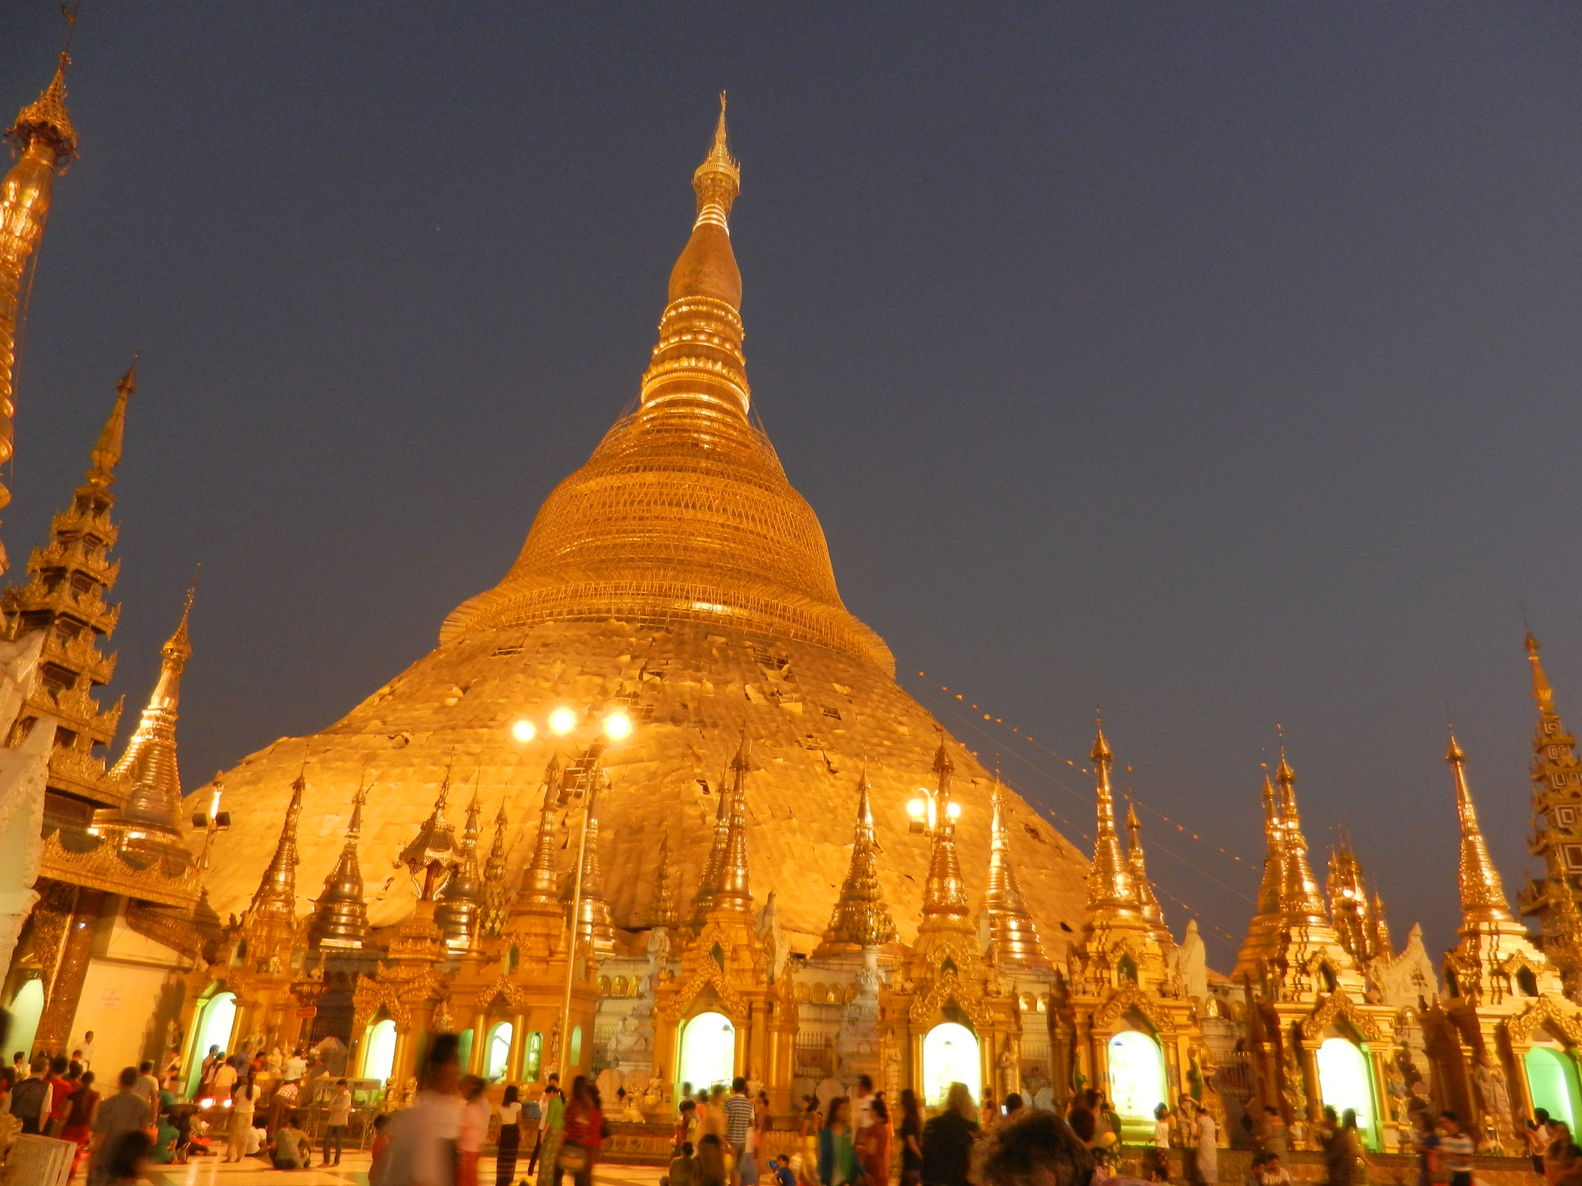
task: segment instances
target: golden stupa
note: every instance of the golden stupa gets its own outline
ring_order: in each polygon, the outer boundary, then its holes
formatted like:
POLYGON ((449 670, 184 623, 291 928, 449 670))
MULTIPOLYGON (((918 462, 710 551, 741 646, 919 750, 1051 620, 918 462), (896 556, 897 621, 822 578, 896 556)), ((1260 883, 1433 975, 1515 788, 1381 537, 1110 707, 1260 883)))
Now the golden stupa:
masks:
MULTIPOLYGON (((616 422, 587 461, 545 499, 516 561, 498 585, 464 602, 444 622, 437 647, 329 728, 309 737, 280 739, 220 777, 234 826, 216 838, 207 875, 209 899, 222 916, 242 911, 256 885, 300 774, 305 781, 296 885, 311 892, 339 860, 352 798, 369 786, 360 842, 372 924, 391 924, 408 914, 415 892, 394 861, 431 813, 444 782, 457 817, 476 794, 489 818, 503 804, 512 823, 507 879, 514 884, 529 861, 545 766, 587 757, 577 744, 545 734, 519 745, 512 723, 570 705, 591 724, 618 706, 638 725, 631 738, 603 750, 598 839, 612 919, 618 929, 648 926, 659 894, 662 840, 668 839, 675 894, 691 897, 709 851, 719 794, 743 735, 751 741, 747 786, 748 850, 754 896, 762 904, 773 890, 775 922, 797 951, 810 952, 823 935, 848 867, 859 782, 865 761, 882 890, 904 941, 914 937, 930 858, 928 838, 910 833, 907 803, 928 784, 942 739, 955 763, 954 795, 963 808, 956 839, 974 912, 990 871, 993 778, 896 683, 889 648, 841 603, 819 519, 789 483, 765 432, 751 420, 740 311, 742 286, 727 224, 741 172, 728 151, 723 106, 713 145, 693 179, 698 215, 670 278, 668 299, 636 412, 616 422)), ((1085 903, 1086 860, 1021 799, 1007 794, 999 807, 1026 901, 1054 951, 1063 924, 1077 928, 1085 903)))

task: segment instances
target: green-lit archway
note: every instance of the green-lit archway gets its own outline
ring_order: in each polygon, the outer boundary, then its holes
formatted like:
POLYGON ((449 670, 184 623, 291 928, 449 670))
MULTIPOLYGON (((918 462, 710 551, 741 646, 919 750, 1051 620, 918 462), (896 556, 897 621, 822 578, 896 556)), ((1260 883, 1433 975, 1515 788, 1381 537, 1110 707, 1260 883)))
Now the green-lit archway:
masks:
POLYGON ((393 1020, 386 1018, 370 1027, 364 1042, 362 1076, 367 1079, 386 1081, 392 1076, 397 1042, 396 1026, 393 1020))
POLYGON ((1524 1067, 1534 1108, 1543 1108, 1555 1119, 1564 1121, 1574 1133, 1578 1116, 1582 1114, 1582 1099, 1579 1099, 1578 1076, 1574 1060, 1563 1050, 1548 1046, 1534 1046, 1524 1054, 1524 1067))
POLYGON ((1322 1105, 1334 1107, 1339 1114, 1350 1108, 1355 1111, 1359 1130, 1367 1148, 1376 1152, 1382 1148, 1371 1064, 1365 1049, 1354 1042, 1342 1037, 1330 1037, 1320 1044, 1316 1057, 1322 1105))
POLYGON ((1140 1140, 1152 1135, 1155 1107, 1170 1100, 1163 1051, 1156 1038, 1137 1031, 1124 1031, 1113 1036, 1108 1043, 1108 1071, 1111 1102, 1122 1120, 1125 1137, 1129 1140, 1140 1140))
POLYGON ((964 1025, 954 1022, 944 1022, 930 1029, 923 1039, 923 1083, 926 1103, 933 1108, 943 1105, 952 1082, 962 1082, 977 1101, 982 1091, 981 1059, 978 1040, 975 1034, 964 1025))

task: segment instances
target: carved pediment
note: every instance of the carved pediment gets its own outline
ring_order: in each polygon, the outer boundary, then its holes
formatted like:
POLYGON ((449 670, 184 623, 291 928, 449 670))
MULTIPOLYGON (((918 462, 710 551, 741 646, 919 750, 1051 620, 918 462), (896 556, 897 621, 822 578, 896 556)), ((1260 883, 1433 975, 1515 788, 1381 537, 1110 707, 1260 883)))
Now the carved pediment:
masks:
POLYGON ((991 1013, 980 991, 972 990, 955 972, 947 972, 934 981, 927 993, 913 1002, 909 1010, 909 1017, 914 1024, 926 1024, 940 1015, 947 1004, 953 1003, 965 1013, 976 1027, 986 1025, 991 1019, 991 1013))
POLYGON ((1376 1020, 1357 1007, 1344 992, 1338 991, 1324 997, 1312 1014, 1300 1023, 1300 1032, 1304 1041, 1313 1042, 1321 1038, 1324 1032, 1338 1020, 1344 1020, 1366 1041, 1375 1042, 1383 1040, 1383 1032, 1376 1020))
POLYGON ((1536 1030, 1546 1026, 1572 1044, 1582 1044, 1582 1024, 1577 1007, 1551 995, 1536 998, 1531 1005, 1519 1015, 1505 1022, 1505 1028, 1511 1043, 1524 1045, 1530 1042, 1536 1030))
POLYGON ((1135 985, 1126 985, 1109 994, 1094 1013, 1093 1024, 1095 1029, 1106 1030, 1114 1026, 1125 1013, 1134 1012, 1140 1015, 1160 1034, 1174 1032, 1175 1026, 1168 1016, 1156 1010, 1154 1001, 1135 985))

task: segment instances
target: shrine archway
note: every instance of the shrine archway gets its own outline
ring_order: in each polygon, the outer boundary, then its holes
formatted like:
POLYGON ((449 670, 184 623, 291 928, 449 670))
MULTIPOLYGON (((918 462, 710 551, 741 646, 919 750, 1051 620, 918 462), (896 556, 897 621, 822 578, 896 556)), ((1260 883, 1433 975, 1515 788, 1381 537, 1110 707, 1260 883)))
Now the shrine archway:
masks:
POLYGON ((690 1083, 695 1091, 705 1090, 717 1084, 729 1085, 733 1077, 735 1062, 735 1027, 728 1017, 718 1012, 705 1012, 690 1018, 681 1034, 678 1067, 678 1082, 690 1083))
POLYGON ((1545 1109, 1553 1119, 1562 1120, 1574 1131, 1578 1116, 1582 1114, 1582 1101, 1579 1097, 1577 1070, 1574 1061, 1565 1050, 1536 1044, 1524 1054, 1523 1061, 1533 1107, 1545 1109))
POLYGON ((34 978, 24 983, 16 993, 9 1006, 11 1029, 9 1039, 12 1049, 30 1052, 45 1003, 43 984, 40 979, 34 978))
POLYGON ((944 1105, 951 1083, 960 1082, 967 1087, 976 1102, 982 1095, 982 1067, 978 1038, 968 1027, 956 1022, 943 1022, 930 1029, 923 1039, 922 1050, 924 1096, 928 1107, 939 1107, 944 1105))
POLYGON ((505 1079, 508 1073, 510 1050, 514 1034, 514 1025, 509 1022, 503 1022, 494 1026, 490 1033, 486 1048, 484 1074, 485 1079, 492 1083, 505 1079))
POLYGON ((1140 1140, 1153 1133, 1155 1108, 1169 1100, 1164 1053, 1159 1041, 1149 1034, 1131 1030, 1115 1034, 1107 1044, 1109 1086, 1112 1105, 1122 1119, 1124 1136, 1129 1140, 1140 1140))
POLYGON ((230 992, 221 992, 213 995, 202 1005, 200 1019, 194 1029, 194 1039, 189 1057, 187 1093, 189 1097, 195 1094, 202 1071, 202 1062, 206 1059, 210 1046, 216 1046, 221 1053, 232 1054, 231 1039, 237 1013, 236 996, 230 992))
POLYGON ((363 1048, 362 1078, 387 1082, 393 1073, 397 1041, 396 1025, 393 1020, 386 1018, 369 1027, 363 1048))
POLYGON ((1350 1109, 1356 1112, 1358 1129, 1367 1148, 1377 1152, 1381 1147, 1375 1092, 1371 1064, 1366 1050, 1357 1043, 1342 1037, 1330 1037, 1321 1043, 1316 1053, 1316 1060, 1322 1105, 1334 1107, 1338 1114, 1350 1109))

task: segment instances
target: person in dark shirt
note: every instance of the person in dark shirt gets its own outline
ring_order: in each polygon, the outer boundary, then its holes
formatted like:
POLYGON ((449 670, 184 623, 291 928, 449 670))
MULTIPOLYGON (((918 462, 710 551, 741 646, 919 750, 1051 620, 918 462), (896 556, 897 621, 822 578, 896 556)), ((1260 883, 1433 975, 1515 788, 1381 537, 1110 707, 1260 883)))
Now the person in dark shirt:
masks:
POLYGON ((1097 1118, 1093 1105, 1097 1093, 1091 1092, 1084 1092, 1074 1096, 1067 1118, 1070 1127, 1084 1144, 1091 1147, 1095 1138, 1097 1127, 1097 1118))
POLYGON ((952 1083, 947 1096, 946 1109, 928 1121, 922 1131, 922 1181, 925 1186, 967 1186, 973 1144, 978 1137, 977 1110, 970 1091, 963 1083, 952 1083))
POLYGON ((790 1158, 788 1154, 782 1153, 777 1156, 774 1166, 774 1175, 778 1186, 796 1186, 796 1177, 790 1166, 790 1158))
POLYGON ((1070 1124, 1051 1113, 1025 1109, 1022 1114, 997 1126, 987 1138, 979 1166, 978 1186, 1084 1186, 1093 1176, 1095 1157, 1070 1124))
POLYGON ((923 1121, 916 1093, 910 1089, 903 1089, 900 1098, 902 1117, 899 1133, 901 1144, 901 1186, 920 1186, 922 1179, 922 1143, 923 1121))

